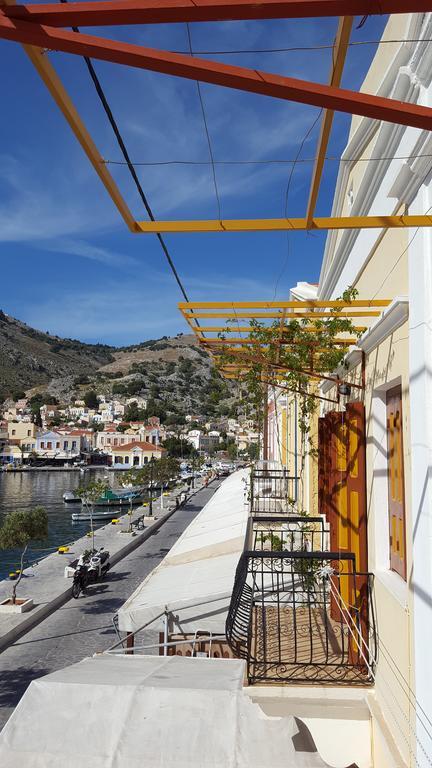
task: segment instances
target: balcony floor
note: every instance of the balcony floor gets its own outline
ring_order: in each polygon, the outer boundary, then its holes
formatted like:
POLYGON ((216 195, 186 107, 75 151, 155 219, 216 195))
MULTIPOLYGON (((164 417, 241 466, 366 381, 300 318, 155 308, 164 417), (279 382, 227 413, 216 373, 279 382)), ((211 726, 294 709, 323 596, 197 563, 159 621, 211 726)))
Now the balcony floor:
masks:
POLYGON ((252 618, 251 662, 249 668, 249 677, 252 682, 279 682, 336 683, 369 685, 368 671, 359 654, 357 645, 346 625, 332 618, 329 610, 308 605, 286 606, 274 606, 266 604, 254 607, 252 618))

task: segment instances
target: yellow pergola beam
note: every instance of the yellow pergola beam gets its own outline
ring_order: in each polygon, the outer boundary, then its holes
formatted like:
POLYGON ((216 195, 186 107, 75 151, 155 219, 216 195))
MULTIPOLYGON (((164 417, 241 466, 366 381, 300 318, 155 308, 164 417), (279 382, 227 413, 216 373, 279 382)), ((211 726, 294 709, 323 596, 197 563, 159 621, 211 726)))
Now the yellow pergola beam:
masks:
POLYGON ((318 308, 338 309, 354 307, 386 307, 391 303, 391 299, 355 299, 349 302, 339 299, 326 301, 319 300, 301 301, 234 301, 204 302, 179 302, 178 306, 181 311, 198 309, 209 310, 213 309, 218 310, 228 309, 226 310, 247 309, 273 308, 286 309, 307 308, 311 309, 318 308))
MULTIPOLYGON (((201 333, 214 333, 218 332, 235 333, 248 333, 256 331, 256 327, 252 326, 212 327, 206 327, 200 326, 197 330, 201 333)), ((302 332, 315 333, 319 332, 321 330, 311 325, 312 326, 304 326, 301 328, 302 332)), ((363 332, 367 330, 368 326, 354 326, 350 329, 363 332)), ((281 340, 286 331, 289 331, 289 327, 283 326, 281 333, 281 340)), ((215 339, 210 338, 209 341, 213 341, 215 339)), ((266 328, 259 330, 267 330, 266 328)), ((274 341, 277 341, 276 337, 274 341)))
MULTIPOLYGON (((131 232, 136 233, 137 229, 135 219, 126 203, 96 146, 54 68, 45 52, 41 48, 23 44, 23 48, 69 125, 120 214, 131 232)), ((10 0, 4 0, 7 5, 15 4, 10 0)))
MULTIPOLYGON (((334 115, 334 111, 327 109, 324 112, 321 124, 317 150, 312 177, 307 208, 306 218, 307 226, 311 228, 318 198, 320 186, 334 115)), ((334 87, 339 87, 341 82, 353 21, 353 17, 348 16, 340 18, 333 52, 333 59, 329 84, 334 87)))
POLYGON ((412 227, 416 228, 432 226, 432 215, 385 215, 379 216, 323 217, 314 217, 309 225, 306 218, 243 219, 215 220, 194 220, 160 221, 151 222, 145 221, 136 222, 137 231, 143 233, 199 233, 222 232, 267 231, 341 230, 378 229, 407 228, 412 227))
MULTIPOLYGON (((225 319, 229 320, 248 319, 260 319, 267 320, 276 319, 280 320, 283 315, 283 312, 272 312, 268 313, 264 312, 225 312, 211 313, 198 311, 191 315, 185 312, 182 313, 187 321, 197 318, 202 319, 225 319)), ((380 317, 381 311, 349 311, 336 313, 322 312, 298 312, 287 313, 285 317, 287 322, 299 319, 319 319, 323 318, 330 319, 336 318, 373 317, 380 317)), ((199 330, 206 332, 214 330, 226 330, 226 326, 216 327, 203 327, 201 326, 199 330)), ((233 326, 234 331, 239 329, 233 326)))
MULTIPOLYGON (((218 340, 215 342, 212 340, 204 340, 204 345, 207 350, 211 352, 211 346, 215 343, 219 344, 217 348, 213 350, 215 354, 221 354, 224 352, 240 351, 242 347, 249 346, 253 346, 257 349, 266 349, 269 345, 265 343, 257 343, 253 341, 245 339, 230 339, 229 342, 222 340, 218 340), (220 341, 227 346, 224 347, 219 346, 220 341), (231 346, 231 344, 236 344, 236 347, 231 346)), ((351 346, 357 344, 357 338, 348 338, 346 339, 339 339, 332 341, 332 346, 351 346)), ((283 342, 283 340, 280 345, 296 347, 296 341, 288 342, 283 342)), ((321 348, 317 351, 327 351, 329 349, 321 348)), ((317 350, 316 345, 314 348, 313 341, 310 346, 317 350)))

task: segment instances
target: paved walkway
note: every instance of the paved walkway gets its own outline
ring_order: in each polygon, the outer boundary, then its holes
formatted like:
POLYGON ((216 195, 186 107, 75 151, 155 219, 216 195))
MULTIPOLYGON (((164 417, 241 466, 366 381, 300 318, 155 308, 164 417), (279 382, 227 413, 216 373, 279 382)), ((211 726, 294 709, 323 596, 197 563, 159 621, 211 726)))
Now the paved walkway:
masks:
POLYGON ((209 487, 198 491, 184 507, 175 512, 171 518, 143 544, 115 566, 107 577, 106 582, 89 587, 88 596, 71 600, 3 652, 0 656, 0 725, 1 729, 31 681, 36 678, 77 662, 83 658, 112 645, 117 640, 111 621, 112 616, 142 581, 161 561, 184 530, 207 502, 220 484, 214 481, 209 487))
MULTIPOLYGON (((59 555, 56 551, 24 570, 24 580, 19 584, 18 597, 28 596, 33 599, 34 607, 31 611, 24 613, 0 613, 0 652, 34 626, 44 619, 67 600, 70 594, 71 584, 64 576, 65 566, 75 560, 87 549, 91 546, 91 538, 84 536, 72 542, 66 542, 70 547, 68 554, 59 555)), ((113 509, 108 519, 119 518, 119 523, 113 526, 110 522, 94 531, 94 541, 96 549, 102 546, 110 551, 113 565, 149 537, 152 525, 158 527, 165 524, 164 518, 175 510, 175 497, 187 490, 185 485, 178 487, 164 499, 164 507, 162 511, 160 497, 153 502, 153 517, 145 519, 145 529, 129 533, 129 517, 126 510, 113 509)), ((8 579, 0 581, 0 600, 10 597, 11 583, 8 579)), ((148 512, 148 506, 134 508, 131 521, 136 521, 148 512)), ((67 509, 64 514, 70 514, 73 510, 67 509)))

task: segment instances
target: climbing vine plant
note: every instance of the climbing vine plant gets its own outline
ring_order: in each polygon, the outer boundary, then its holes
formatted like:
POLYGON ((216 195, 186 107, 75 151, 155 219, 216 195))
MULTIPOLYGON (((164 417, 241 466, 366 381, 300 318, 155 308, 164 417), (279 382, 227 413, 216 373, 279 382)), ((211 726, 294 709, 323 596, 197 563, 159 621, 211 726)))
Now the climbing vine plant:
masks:
MULTIPOLYGON (((247 351, 234 354, 227 350, 222 351, 220 358, 221 365, 230 364, 245 365, 245 370, 240 376, 243 400, 253 410, 258 426, 262 427, 264 412, 264 388, 268 385, 280 386, 299 395, 299 428, 305 435, 309 433, 312 414, 316 411, 318 401, 311 388, 311 373, 316 375, 315 381, 319 381, 319 374, 324 375, 336 369, 342 363, 347 349, 336 343, 342 333, 357 338, 361 332, 357 331, 350 318, 341 316, 339 308, 332 308, 325 319, 307 319, 291 320, 284 324, 277 320, 270 325, 265 326, 257 320, 251 319, 250 324, 251 330, 249 336, 252 342, 247 351)), ((349 286, 339 298, 348 304, 358 296, 357 290, 349 286)), ((223 332, 218 335, 229 342, 229 337, 223 332)))

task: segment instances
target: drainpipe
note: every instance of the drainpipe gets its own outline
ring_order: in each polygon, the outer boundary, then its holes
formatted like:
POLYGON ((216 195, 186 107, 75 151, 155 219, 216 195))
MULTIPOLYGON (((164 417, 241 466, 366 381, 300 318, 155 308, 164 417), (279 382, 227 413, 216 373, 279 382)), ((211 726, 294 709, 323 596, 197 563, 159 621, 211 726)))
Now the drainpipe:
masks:
POLYGON ((295 478, 294 482, 295 494, 295 502, 299 501, 298 500, 298 458, 297 454, 298 448, 298 411, 297 395, 294 396, 294 470, 295 478))
POLYGON ((268 461, 268 438, 269 434, 268 425, 268 387, 265 383, 263 386, 263 461, 268 461))

